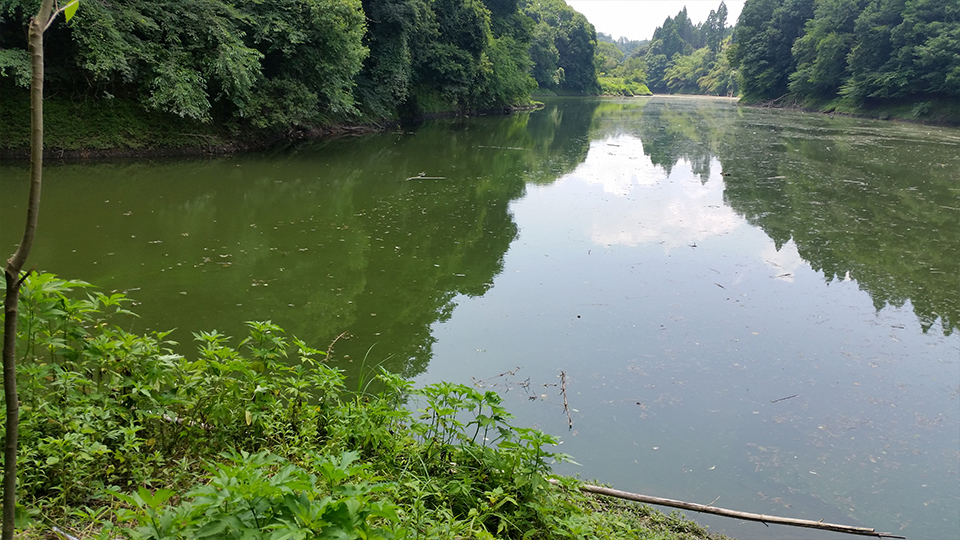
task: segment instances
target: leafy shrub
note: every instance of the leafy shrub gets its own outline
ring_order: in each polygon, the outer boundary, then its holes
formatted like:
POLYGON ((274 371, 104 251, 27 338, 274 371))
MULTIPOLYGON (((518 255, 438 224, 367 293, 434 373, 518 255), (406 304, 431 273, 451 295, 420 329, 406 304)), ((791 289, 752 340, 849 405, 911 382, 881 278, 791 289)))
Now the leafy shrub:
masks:
POLYGON ((201 538, 290 539, 299 538, 386 539, 395 537, 394 531, 398 518, 395 505, 373 499, 372 495, 384 487, 363 482, 346 484, 344 480, 362 473, 365 467, 356 465, 357 453, 346 453, 334 459, 311 456, 310 465, 321 474, 325 489, 318 489, 319 478, 275 455, 264 451, 253 455, 245 452, 223 454, 228 463, 209 466, 209 474, 202 484, 192 489, 178 505, 161 509, 163 503, 175 495, 174 491, 162 489, 152 493, 142 487, 131 495, 113 494, 137 510, 121 511, 121 519, 133 521, 138 526, 125 532, 133 539, 201 538), (385 527, 372 526, 370 522, 376 519, 385 527))
POLYGON ((645 84, 622 78, 612 77, 600 77, 599 80, 601 87, 601 94, 606 95, 636 96, 643 95, 651 95, 652 93, 645 84))

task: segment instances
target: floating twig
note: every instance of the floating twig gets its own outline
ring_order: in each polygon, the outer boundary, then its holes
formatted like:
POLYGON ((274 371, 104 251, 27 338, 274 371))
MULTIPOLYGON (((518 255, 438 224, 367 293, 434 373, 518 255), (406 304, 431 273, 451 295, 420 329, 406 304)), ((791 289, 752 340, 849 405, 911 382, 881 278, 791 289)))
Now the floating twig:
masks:
MULTIPOLYGON (((593 493, 648 504, 652 504, 712 514, 767 524, 771 523, 792 526, 825 530, 842 533, 880 538, 886 538, 905 539, 906 537, 876 531, 872 528, 858 527, 802 519, 790 518, 744 512, 715 507, 708 505, 693 503, 638 494, 605 487, 586 484, 581 484, 577 487, 584 492, 593 493)), ((558 481, 550 478, 549 482, 555 485, 559 485, 558 481)))
POLYGON ((561 392, 563 399, 564 410, 567 416, 568 420, 568 428, 572 429, 573 424, 572 419, 568 405, 565 383, 566 382, 565 371, 561 371, 561 392))
POLYGON ((771 401, 771 403, 776 403, 790 399, 797 397, 798 397, 799 394, 796 394, 792 395, 774 400, 771 401))
POLYGON ((336 342, 348 334, 348 332, 344 331, 335 338, 330 344, 326 352, 327 360, 332 358, 333 349, 336 342))
POLYGON ((476 147, 481 148, 493 149, 516 150, 527 150, 527 148, 517 147, 511 147, 495 146, 479 145, 476 147))
MULTIPOLYGON (((473 381, 474 386, 482 388, 488 381, 504 377, 508 375, 512 376, 516 374, 522 367, 518 366, 512 370, 507 371, 494 376, 489 377, 481 380, 471 377, 473 381)), ((529 386, 529 378, 523 383, 518 383, 525 388, 529 386)))

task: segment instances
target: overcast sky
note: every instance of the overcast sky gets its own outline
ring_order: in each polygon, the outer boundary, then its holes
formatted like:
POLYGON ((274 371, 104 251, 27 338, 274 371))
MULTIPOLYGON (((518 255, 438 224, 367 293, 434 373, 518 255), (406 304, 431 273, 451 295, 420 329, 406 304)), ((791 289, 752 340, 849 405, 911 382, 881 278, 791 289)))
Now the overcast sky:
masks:
MULTIPOLYGON (((686 5, 689 17, 694 24, 703 22, 712 10, 716 10, 721 0, 566 0, 568 5, 584 15, 595 26, 596 31, 612 35, 615 40, 622 36, 632 40, 650 39, 654 31, 669 16, 673 17, 686 5)), ((728 11, 727 26, 734 25, 742 9, 745 0, 726 0, 728 11)))

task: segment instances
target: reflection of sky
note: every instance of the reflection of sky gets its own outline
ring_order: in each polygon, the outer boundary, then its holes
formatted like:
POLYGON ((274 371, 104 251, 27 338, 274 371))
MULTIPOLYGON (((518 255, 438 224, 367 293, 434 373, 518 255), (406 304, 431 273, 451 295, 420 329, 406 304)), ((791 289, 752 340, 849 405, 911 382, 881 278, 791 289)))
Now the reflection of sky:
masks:
POLYGON ((801 267, 805 267, 809 268, 809 266, 801 257, 792 239, 777 250, 772 240, 762 251, 760 255, 765 264, 775 269, 777 273, 774 277, 782 281, 793 282, 795 278, 794 272, 801 267))
MULTIPOLYGON (((691 246, 708 238, 730 233, 742 225, 744 221, 722 202, 723 186, 721 181, 715 179, 703 184, 689 172, 689 164, 681 162, 670 178, 661 168, 653 166, 643 153, 640 140, 629 136, 621 136, 616 138, 593 142, 588 158, 572 175, 588 184, 602 186, 604 193, 612 195, 616 198, 593 214, 591 240, 600 246, 621 245, 635 247, 642 244, 657 243, 664 245, 667 250, 682 246, 691 246)), ((718 163, 712 170, 720 170, 718 163)))

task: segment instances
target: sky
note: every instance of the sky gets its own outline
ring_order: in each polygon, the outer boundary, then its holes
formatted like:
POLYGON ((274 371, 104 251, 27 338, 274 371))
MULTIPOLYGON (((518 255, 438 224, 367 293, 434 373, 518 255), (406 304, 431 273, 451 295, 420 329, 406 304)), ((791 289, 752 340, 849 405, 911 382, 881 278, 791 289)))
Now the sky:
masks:
MULTIPOLYGON (((621 36, 633 40, 651 39, 655 29, 662 24, 668 16, 673 17, 686 6, 691 21, 695 24, 703 22, 712 10, 716 10, 721 0, 566 0, 568 5, 585 16, 595 26, 596 31, 612 35, 615 40, 621 36)), ((743 7, 745 0, 725 0, 728 10, 727 26, 734 25, 743 7)))

